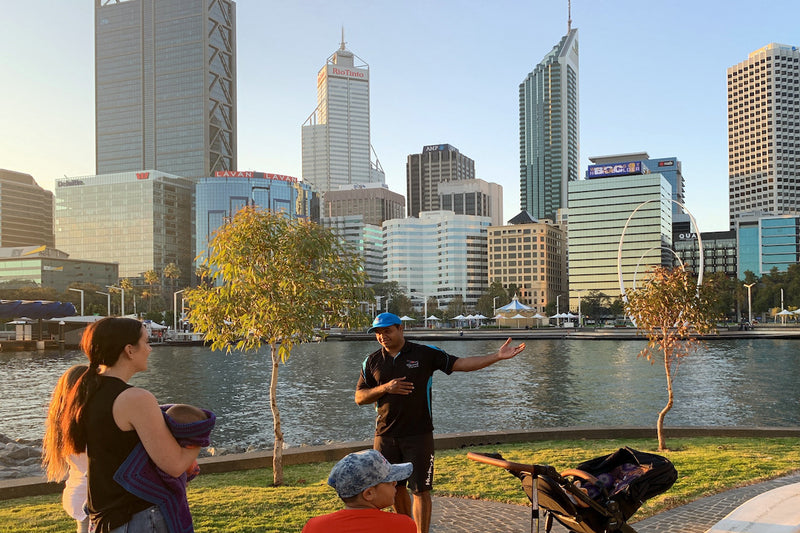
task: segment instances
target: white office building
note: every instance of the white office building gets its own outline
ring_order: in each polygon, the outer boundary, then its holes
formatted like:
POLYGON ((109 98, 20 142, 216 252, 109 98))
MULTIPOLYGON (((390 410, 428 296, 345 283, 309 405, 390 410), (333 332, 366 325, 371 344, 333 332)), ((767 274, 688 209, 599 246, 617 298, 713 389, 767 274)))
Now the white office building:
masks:
POLYGON ((639 285, 654 266, 671 267, 673 258, 671 250, 672 236, 672 187, 666 178, 658 173, 632 174, 573 181, 569 183, 569 219, 568 242, 570 309, 577 309, 579 297, 587 295, 589 291, 600 291, 613 300, 621 296, 618 263, 618 250, 622 239, 621 267, 624 289, 639 285), (623 227, 634 212, 631 221, 623 235, 623 227))
POLYGON ((370 139, 370 110, 369 65, 346 48, 343 39, 340 48, 329 57, 317 76, 317 107, 302 126, 302 179, 311 185, 314 190, 323 193, 337 189, 341 186, 374 183, 385 183, 385 176, 376 158, 373 163, 370 139))
POLYGON ((429 211, 420 213, 419 218, 412 218, 387 220, 383 225, 385 267, 386 281, 398 283, 412 298, 412 303, 420 308, 429 297, 437 298, 441 307, 446 307, 456 295, 460 295, 467 306, 474 306, 488 285, 487 229, 491 224, 491 218, 487 217, 455 214, 451 211, 429 211))
POLYGON ((756 211, 763 211, 774 215, 800 212, 800 49, 795 46, 772 43, 749 54, 748 59, 727 69, 728 95, 729 197, 729 228, 734 229, 740 214, 756 211))

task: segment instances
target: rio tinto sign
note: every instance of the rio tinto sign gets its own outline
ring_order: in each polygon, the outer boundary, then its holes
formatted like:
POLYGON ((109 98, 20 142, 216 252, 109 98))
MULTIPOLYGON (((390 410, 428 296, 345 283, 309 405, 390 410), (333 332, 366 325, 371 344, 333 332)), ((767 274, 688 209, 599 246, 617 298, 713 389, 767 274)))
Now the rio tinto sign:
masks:
POLYGON ((358 80, 368 80, 368 70, 364 69, 351 68, 334 65, 327 65, 327 72, 328 76, 343 77, 358 80))
POLYGON ((286 175, 268 173, 253 171, 216 171, 214 175, 215 177, 246 178, 258 178, 289 182, 292 183, 297 183, 300 181, 298 178, 286 175))

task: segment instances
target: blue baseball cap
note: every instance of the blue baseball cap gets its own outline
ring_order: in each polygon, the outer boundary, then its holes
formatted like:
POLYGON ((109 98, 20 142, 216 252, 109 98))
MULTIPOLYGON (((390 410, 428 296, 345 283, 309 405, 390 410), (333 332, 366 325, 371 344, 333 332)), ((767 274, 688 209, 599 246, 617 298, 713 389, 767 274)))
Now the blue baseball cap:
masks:
POLYGON ((378 315, 373 321, 372 326, 368 329, 368 333, 373 333, 375 329, 395 325, 402 325, 402 320, 396 314, 385 312, 378 315))
POLYGON ((333 468, 328 479, 328 484, 333 487, 341 498, 349 498, 357 495, 369 488, 385 482, 400 481, 406 479, 411 475, 413 468, 412 463, 391 464, 378 450, 370 449, 349 454, 339 461, 333 468))

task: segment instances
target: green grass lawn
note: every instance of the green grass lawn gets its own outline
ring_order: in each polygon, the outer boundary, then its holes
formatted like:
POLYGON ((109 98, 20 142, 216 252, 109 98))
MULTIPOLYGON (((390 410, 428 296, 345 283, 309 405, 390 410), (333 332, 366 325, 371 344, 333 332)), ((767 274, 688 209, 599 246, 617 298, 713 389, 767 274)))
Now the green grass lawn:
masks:
MULTIPOLYGON (((286 466, 284 487, 272 487, 272 471, 267 469, 200 476, 189 485, 189 500, 196 532, 298 532, 308 518, 341 508, 341 503, 325 482, 333 462, 286 466)), ((725 438, 675 438, 666 440, 671 451, 662 453, 674 463, 679 473, 678 480, 669 491, 646 502, 632 520, 638 520, 714 493, 787 474, 800 469, 800 438, 743 439, 725 438)), ((656 439, 626 440, 551 441, 442 451, 437 452, 434 495, 490 500, 525 505, 529 503, 518 480, 502 469, 470 461, 466 457, 466 451, 499 451, 510 461, 533 464, 549 464, 559 469, 570 468, 587 459, 610 453, 623 446, 656 453, 656 439)), ((0 532, 73 532, 75 526, 60 507, 60 494, 0 501, 0 532)))

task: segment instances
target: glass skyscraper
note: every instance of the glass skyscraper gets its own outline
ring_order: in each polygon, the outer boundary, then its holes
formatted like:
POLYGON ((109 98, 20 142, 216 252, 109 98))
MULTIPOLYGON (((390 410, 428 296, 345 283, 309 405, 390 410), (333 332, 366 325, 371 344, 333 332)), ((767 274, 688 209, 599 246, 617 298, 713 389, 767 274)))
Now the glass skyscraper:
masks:
POLYGON ((579 108, 578 29, 571 29, 544 58, 519 86, 520 162, 520 193, 521 209, 537 219, 548 219, 559 222, 558 211, 567 207, 568 182, 579 179, 579 108))
POLYGON ((143 284, 143 274, 151 269, 161 273, 166 265, 173 263, 181 270, 181 277, 174 282, 175 288, 188 286, 193 276, 194 219, 192 213, 194 185, 191 180, 157 171, 143 171, 56 179, 55 207, 55 233, 56 247, 76 259, 118 263, 120 278, 132 278, 133 284, 143 284))
POLYGON ((373 162, 371 157, 372 149, 370 142, 370 120, 369 65, 346 48, 343 39, 340 48, 329 57, 325 65, 319 72, 317 78, 317 107, 302 127, 302 179, 319 192, 324 193, 344 186, 371 183, 385 183, 385 176, 377 161, 373 162))
POLYGON ((282 212, 290 218, 310 218, 312 195, 310 187, 294 177, 260 172, 219 172, 220 176, 202 178, 196 181, 195 198, 196 250, 197 262, 207 257, 207 246, 215 231, 243 207, 250 205, 282 212))
POLYGON ((729 219, 731 229, 736 228, 736 220, 744 213, 758 211, 774 214, 787 214, 800 212, 800 51, 798 47, 773 43, 749 54, 749 59, 727 69, 728 98, 729 194, 729 219))
POLYGON ((96 173, 101 174, 153 169, 185 177, 211 176, 215 171, 236 169, 236 94, 235 3, 230 0, 199 1, 195 0, 95 0, 96 173))

